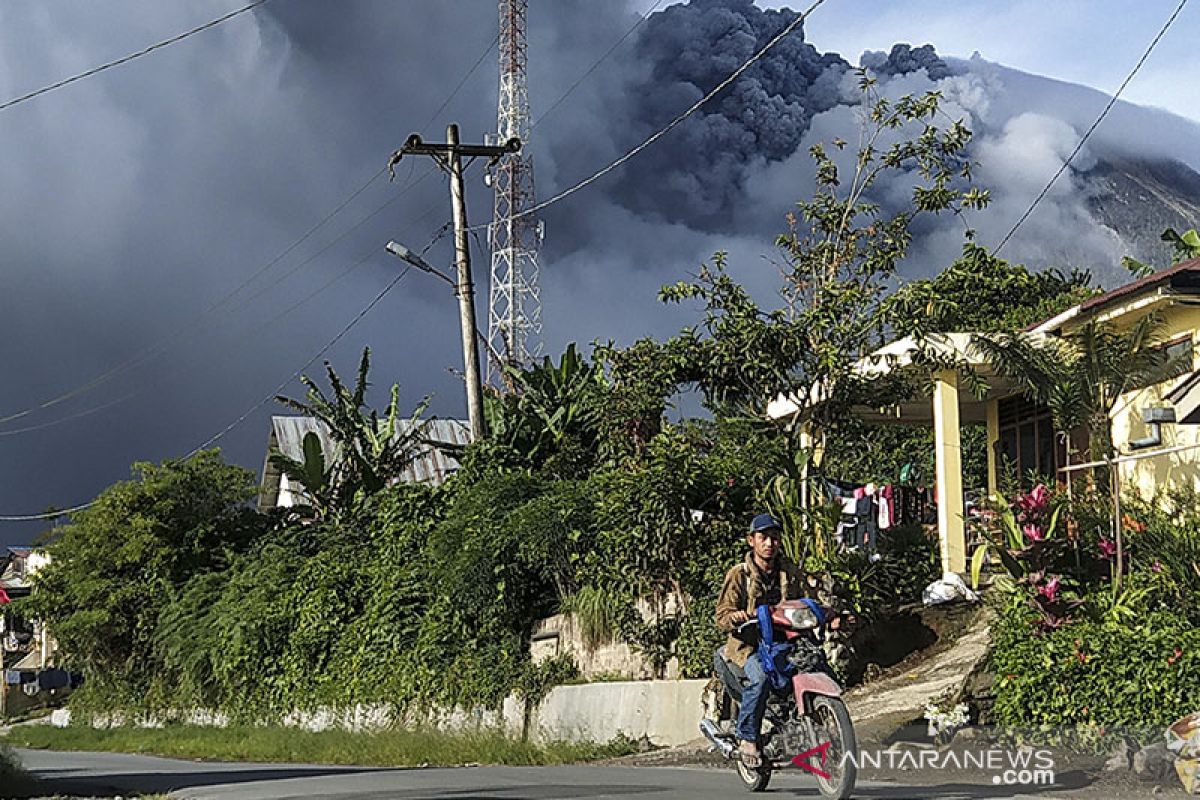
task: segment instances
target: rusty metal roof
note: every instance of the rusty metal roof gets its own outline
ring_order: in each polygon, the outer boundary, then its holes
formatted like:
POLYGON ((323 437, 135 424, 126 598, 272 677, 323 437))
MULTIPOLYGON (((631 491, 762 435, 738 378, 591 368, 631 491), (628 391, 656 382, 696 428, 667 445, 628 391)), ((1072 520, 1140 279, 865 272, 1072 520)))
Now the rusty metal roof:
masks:
POLYGON ((1194 288, 1195 283, 1186 279, 1200 274, 1200 258, 1184 261, 1098 296, 1089 299, 1081 304, 1081 311, 1087 311, 1106 305, 1115 300, 1137 294, 1144 289, 1158 286, 1164 283, 1170 283, 1172 288, 1178 288, 1176 284, 1185 284, 1187 288, 1194 288))
MULTIPOLYGON (((262 480, 259 507, 264 510, 275 506, 279 493, 280 473, 270 462, 270 453, 277 449, 289 457, 298 460, 303 460, 303 439, 310 431, 318 436, 326 459, 334 458, 338 450, 326 425, 317 418, 294 416, 273 416, 262 480)), ((439 445, 464 446, 471 441, 469 426, 461 420, 436 419, 421 421, 428 444, 424 445, 402 474, 401 481, 440 485, 459 467, 458 462, 439 445)), ((414 423, 408 420, 400 420, 398 424, 397 436, 404 436, 412 431, 414 423)))
POLYGON ((1195 292, 1200 291, 1200 258, 1184 261, 1099 295, 1090 298, 1072 309, 1030 327, 1026 330, 1057 330, 1066 319, 1097 310, 1117 301, 1137 295, 1147 290, 1161 287, 1165 284, 1171 290, 1195 292))

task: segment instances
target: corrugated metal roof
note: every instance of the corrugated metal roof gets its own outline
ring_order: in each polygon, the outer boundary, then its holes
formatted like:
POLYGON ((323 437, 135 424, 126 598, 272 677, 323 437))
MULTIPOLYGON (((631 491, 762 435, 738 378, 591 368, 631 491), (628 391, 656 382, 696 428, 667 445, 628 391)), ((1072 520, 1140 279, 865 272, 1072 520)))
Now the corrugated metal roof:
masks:
POLYGON ((1089 298, 1079 305, 1035 325, 1030 326, 1027 330, 1050 332, 1062 327, 1062 323, 1081 314, 1097 310, 1114 302, 1136 295, 1145 290, 1159 287, 1163 284, 1170 284, 1169 288, 1195 291, 1198 277, 1200 279, 1200 259, 1189 259, 1099 295, 1089 298))
MULTIPOLYGON (((303 439, 310 431, 318 436, 326 459, 336 457, 337 447, 324 423, 317 418, 274 416, 268 444, 268 453, 264 468, 259 507, 264 510, 277 505, 280 487, 280 472, 269 462, 269 455, 276 449, 293 459, 303 460, 303 439)), ((459 467, 458 463, 439 444, 463 446, 471 442, 469 426, 464 421, 449 419, 433 419, 423 421, 425 437, 429 442, 410 463, 402 475, 401 480, 439 485, 459 467)), ((405 436, 413 430, 414 423, 402 419, 398 425, 397 436, 405 436)))
POLYGON ((1160 285, 1165 282, 1171 281, 1181 274, 1200 271, 1200 259, 1191 259, 1154 273, 1098 296, 1090 298, 1080 305, 1081 311, 1088 311, 1106 305, 1111 302, 1137 293, 1144 289, 1160 285))

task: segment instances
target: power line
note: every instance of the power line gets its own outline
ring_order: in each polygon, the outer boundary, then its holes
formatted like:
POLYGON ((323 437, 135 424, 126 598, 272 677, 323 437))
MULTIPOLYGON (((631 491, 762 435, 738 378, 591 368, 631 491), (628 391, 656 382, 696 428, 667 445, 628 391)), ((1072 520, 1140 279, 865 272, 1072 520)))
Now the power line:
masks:
POLYGON ((154 44, 118 59, 101 65, 4 102, 0 104, 1 111, 107 70, 124 64, 214 27, 264 4, 270 0, 256 0, 247 5, 178 35, 154 44))
POLYGON ((656 0, 653 4, 614 44, 555 101, 530 126, 531 130, 535 128, 559 106, 565 100, 647 20, 664 0, 656 0))
MULTIPOLYGON (((46 410, 99 387, 116 377, 157 357, 227 304, 307 241, 336 217, 369 188, 388 170, 384 166, 355 189, 325 216, 236 287, 185 324, 178 327, 157 344, 148 346, 97 376, 74 388, 19 411, 0 416, 0 425, 25 417, 37 411, 46 410)), ((428 171, 401 187, 398 194, 294 268, 250 297, 247 303, 259 297, 272 286, 289 277, 314 260, 426 179, 435 169, 431 167, 428 171)), ((435 119, 445 109, 483 62, 498 42, 498 34, 430 118, 435 119)), ((167 42, 177 41, 269 1, 258 1, 167 42)), ((75 77, 6 104, 10 105, 78 79, 83 76, 75 77)), ((19 432, 43 428, 81 416, 76 414, 42 425, 19 429, 19 432)), ((90 74, 128 60, 138 54, 94 70, 90 74)), ((432 208, 413 222, 423 221, 437 209, 432 208)), ((142 52, 148 52, 166 44, 160 43, 142 52)), ((244 304, 229 311, 238 311, 244 304)))
POLYGON ((998 255, 1008 241, 1029 217, 1057 180, 1066 170, 1075 156, 1081 151, 1085 143, 1115 105, 1121 94, 1139 71, 1155 48, 1187 4, 1188 0, 1182 0, 1178 5, 1127 76, 1096 119, 1087 130, 1071 153, 1026 210, 994 249, 993 254, 998 255))
POLYGON ((61 418, 30 426, 0 431, 0 437, 6 437, 45 429, 69 421, 94 414, 107 409, 125 401, 137 394, 133 392, 105 403, 61 418))
POLYGON ((449 95, 432 115, 424 127, 427 128, 435 122, 440 114, 446 109, 454 98, 465 85, 470 78, 480 66, 499 42, 499 34, 496 36, 474 64, 462 78, 449 95))
MULTIPOLYGON (((380 250, 377 244, 373 245, 346 269, 336 274, 330 280, 281 311, 271 318, 249 330, 244 336, 249 336, 271 327, 296 310, 327 291, 335 284, 355 271, 380 250)), ((137 396, 140 392, 134 391, 119 398, 85 410, 39 424, 8 430, 0 430, 0 437, 22 434, 47 429, 106 409, 137 396)), ((363 224, 380 213, 398 199, 399 195, 385 203, 351 229, 345 232, 301 265, 306 264, 329 249, 363 224)), ((443 238, 451 227, 451 223, 446 223, 435 234, 423 251, 422 255, 443 238)))
MULTIPOLYGON (((514 219, 534 214, 564 199, 595 182, 618 168, 652 145, 684 121, 732 83, 786 37, 800 27, 803 23, 826 0, 816 0, 807 9, 786 26, 765 45, 703 97, 647 139, 608 165, 570 187, 510 217, 514 219)), ((468 230, 479 230, 489 227, 489 223, 471 226, 468 230)))
POLYGON ((303 365, 280 384, 269 394, 216 434, 188 453, 182 460, 186 460, 212 445, 243 422, 251 415, 279 395, 286 387, 343 338, 360 321, 410 272, 411 267, 407 266, 379 292, 364 309, 303 365))
MULTIPOLYGON (((186 461, 205 449, 213 445, 273 399, 315 362, 339 342, 397 285, 407 276, 412 268, 406 266, 344 327, 297 370, 271 392, 252 406, 232 422, 185 455, 180 461, 186 461)), ((0 521, 13 522, 45 520, 53 519, 91 507, 97 503, 98 498, 88 502, 57 511, 23 515, 0 515, 0 521)))
MULTIPOLYGON (((95 377, 73 388, 20 411, 10 413, 0 417, 0 425, 55 406, 98 387, 118 376, 162 354, 185 335, 195 332, 196 327, 206 322, 207 318, 222 308, 260 277, 268 272, 331 221, 380 177, 386 172, 386 168, 379 170, 307 231, 235 288, 184 324, 178 326, 159 342, 143 348, 128 358, 95 377)), ((415 186, 415 182, 400 191, 404 192, 415 186)), ((328 246, 317 253, 324 253, 328 246)), ((338 237, 334 243, 344 237, 338 237)))

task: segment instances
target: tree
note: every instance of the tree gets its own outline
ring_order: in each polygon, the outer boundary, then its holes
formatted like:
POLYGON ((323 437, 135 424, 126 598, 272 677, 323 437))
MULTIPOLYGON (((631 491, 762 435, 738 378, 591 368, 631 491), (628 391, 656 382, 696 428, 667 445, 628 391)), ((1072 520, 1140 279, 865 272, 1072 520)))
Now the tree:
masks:
POLYGON ((69 664, 87 673, 90 685, 113 689, 133 698, 146 689, 154 672, 153 639, 160 613, 191 577, 224 569, 233 555, 246 549, 265 529, 265 519, 248 506, 257 489, 254 473, 225 463, 215 449, 182 461, 134 464, 135 479, 115 484, 102 492, 92 506, 73 515, 72 522, 53 531, 47 549, 52 561, 34 577, 38 589, 29 600, 33 614, 47 621, 69 664))
POLYGON ((599 416, 607 387, 604 371, 579 355, 575 343, 570 343, 556 365, 547 355, 541 363, 526 369, 507 366, 504 374, 513 391, 506 394, 490 392, 485 396, 484 412, 494 441, 511 448, 537 466, 557 454, 563 454, 571 473, 589 466, 597 448, 599 416))
POLYGON ((663 288, 661 295, 666 303, 697 299, 705 305, 702 326, 685 330, 663 348, 666 362, 677 365, 676 383, 698 385, 711 406, 744 405, 761 412, 768 401, 785 392, 801 405, 799 416, 824 425, 834 420, 861 391, 864 377, 853 366, 879 346, 885 333, 887 285, 908 250, 913 222, 920 216, 985 208, 988 192, 963 186, 971 177, 971 164, 964 153, 971 134, 960 120, 943 129, 933 123, 941 101, 938 92, 891 101, 875 93, 875 80, 863 72, 864 122, 858 150, 845 172, 839 163, 846 141, 834 140, 834 156, 820 143, 809 150, 817 168, 815 197, 798 203, 799 214, 788 215, 788 232, 779 237, 782 307, 766 311, 728 274, 722 253, 694 279, 663 288), (870 196, 878 180, 889 172, 917 176, 908 207, 887 213, 870 196))
POLYGON ((336 448, 328 464, 318 436, 311 432, 305 436, 302 445, 303 459, 296 460, 277 450, 270 455, 271 463, 304 488, 316 517, 323 517, 350 509, 367 497, 380 491, 400 476, 428 442, 425 435, 427 425, 420 420, 428 406, 428 398, 422 401, 407 419, 401 419, 399 413, 399 385, 393 384, 388 405, 381 417, 378 411, 366 408, 366 392, 369 386, 370 349, 364 348, 353 390, 343 383, 329 362, 325 364, 332 393, 327 397, 309 377, 302 376, 301 380, 308 390, 305 402, 281 396, 276 398, 280 403, 324 423, 336 448))
POLYGON ((1095 294, 1090 273, 1078 269, 1067 273, 1054 269, 1032 272, 1023 265, 1010 263, 973 242, 966 242, 960 257, 935 277, 908 282, 885 301, 888 324, 897 336, 952 332, 999 333, 1020 330, 1054 316, 1095 294))
MULTIPOLYGON (((1200 257, 1200 233, 1195 229, 1190 229, 1180 234, 1172 228, 1167 227, 1161 235, 1159 239, 1171 245, 1174 262, 1180 262, 1200 257)), ((1137 278, 1146 277, 1156 272, 1159 268, 1127 256, 1122 258, 1122 265, 1137 278)))

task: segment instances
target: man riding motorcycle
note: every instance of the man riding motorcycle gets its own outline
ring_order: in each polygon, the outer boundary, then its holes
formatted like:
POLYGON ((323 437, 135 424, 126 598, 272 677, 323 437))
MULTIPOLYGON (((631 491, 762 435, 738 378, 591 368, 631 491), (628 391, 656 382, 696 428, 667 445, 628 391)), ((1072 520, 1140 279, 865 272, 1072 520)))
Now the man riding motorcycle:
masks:
MULTIPOLYGON (((742 761, 750 768, 757 768, 761 762, 759 743, 762 722, 770 692, 769 678, 760 662, 754 643, 755 627, 741 634, 738 627, 754 619, 757 607, 805 597, 818 601, 817 583, 784 555, 781 544, 781 525, 772 515, 763 513, 753 517, 746 539, 750 550, 743 561, 727 572, 716 606, 716 625, 730 636, 724 648, 724 656, 744 670, 748 683, 743 689, 736 727, 742 761)), ((840 619, 831 613, 829 628, 837 630, 840 619)))

